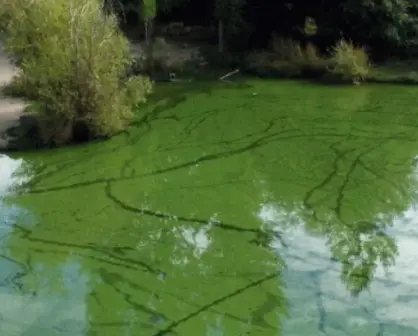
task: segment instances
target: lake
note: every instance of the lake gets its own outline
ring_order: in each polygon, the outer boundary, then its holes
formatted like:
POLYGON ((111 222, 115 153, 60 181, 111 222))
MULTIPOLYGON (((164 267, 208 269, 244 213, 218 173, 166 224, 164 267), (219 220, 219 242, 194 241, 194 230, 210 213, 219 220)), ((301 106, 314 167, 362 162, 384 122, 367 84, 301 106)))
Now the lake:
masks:
POLYGON ((418 105, 418 88, 397 86, 344 86, 330 87, 300 82, 245 80, 231 84, 204 82, 161 86, 148 105, 139 109, 137 118, 130 129, 108 141, 57 149, 0 156, 0 334, 6 336, 67 336, 176 335, 238 336, 242 335, 329 336, 412 336, 418 333, 418 105))

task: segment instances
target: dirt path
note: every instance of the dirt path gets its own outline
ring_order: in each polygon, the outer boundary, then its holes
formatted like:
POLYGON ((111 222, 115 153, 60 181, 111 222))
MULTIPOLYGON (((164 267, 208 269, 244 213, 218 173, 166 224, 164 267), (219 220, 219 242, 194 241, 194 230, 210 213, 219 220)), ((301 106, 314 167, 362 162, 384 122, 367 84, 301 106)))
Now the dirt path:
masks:
MULTIPOLYGON (((17 99, 12 99, 4 97, 0 92, 0 150, 5 148, 7 145, 7 140, 4 139, 4 134, 7 129, 16 124, 21 116, 26 105, 24 101, 17 99)), ((3 51, 2 45, 0 43, 0 87, 10 82, 13 76, 16 72, 16 69, 7 58, 3 51)))

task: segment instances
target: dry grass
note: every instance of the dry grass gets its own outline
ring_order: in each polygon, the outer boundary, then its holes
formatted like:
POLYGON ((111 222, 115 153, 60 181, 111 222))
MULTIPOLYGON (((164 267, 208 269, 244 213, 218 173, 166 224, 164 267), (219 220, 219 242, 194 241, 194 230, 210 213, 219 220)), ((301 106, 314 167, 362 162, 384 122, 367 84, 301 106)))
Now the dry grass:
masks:
POLYGON ((277 36, 273 36, 271 44, 271 48, 274 53, 277 60, 284 61, 298 65, 302 67, 304 66, 311 67, 318 67, 323 66, 324 62, 324 58, 320 54, 316 47, 312 44, 308 44, 305 48, 299 43, 293 40, 289 39, 284 39, 277 36))
POLYGON ((317 76, 321 76, 330 73, 336 77, 346 80, 350 80, 357 82, 364 80, 368 75, 371 69, 371 65, 367 54, 363 48, 356 47, 351 43, 344 40, 339 41, 332 49, 329 55, 322 55, 314 45, 309 43, 305 46, 291 39, 285 39, 274 35, 271 41, 271 46, 269 51, 254 53, 250 55, 248 62, 253 69, 269 69, 272 71, 285 76, 303 76, 309 74, 317 76))

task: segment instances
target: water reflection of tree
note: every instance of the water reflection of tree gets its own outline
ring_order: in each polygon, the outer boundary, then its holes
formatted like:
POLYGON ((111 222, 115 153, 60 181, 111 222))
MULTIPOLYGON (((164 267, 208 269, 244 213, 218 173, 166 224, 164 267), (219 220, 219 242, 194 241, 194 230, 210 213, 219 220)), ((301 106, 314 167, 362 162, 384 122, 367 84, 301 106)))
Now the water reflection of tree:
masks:
MULTIPOLYGON (((187 243, 179 232, 199 228, 199 223, 172 220, 165 223, 158 218, 148 218, 141 226, 141 230, 128 238, 126 230, 131 228, 132 217, 117 214, 127 225, 115 228, 112 232, 101 230, 101 236, 96 233, 94 237, 86 237, 81 225, 78 229, 74 227, 62 236, 61 231, 44 212, 42 225, 28 227, 18 222, 15 231, 9 237, 7 244, 7 255, 26 267, 26 274, 20 275, 19 288, 25 292, 42 293, 68 300, 78 293, 77 286, 69 287, 65 285, 65 277, 62 273, 63 264, 77 261, 84 273, 97 280, 89 282, 89 290, 81 299, 88 307, 91 330, 103 334, 112 330, 135 334, 147 333, 157 335, 172 331, 187 334, 194 332, 204 334, 210 329, 218 329, 230 334, 249 331, 270 332, 275 334, 280 329, 281 317, 286 311, 286 301, 280 278, 283 265, 272 252, 255 244, 247 244, 254 235, 252 230, 240 232, 221 229, 223 223, 214 223, 209 232, 212 245, 208 251, 201 255, 196 255, 194 247, 187 243), (141 247, 130 244, 140 241, 141 247), (227 248, 233 240, 234 248, 227 248), (107 309, 110 299, 112 310, 107 309), (165 224, 179 230, 168 229, 165 224), (102 247, 99 242, 107 242, 102 247), (179 261, 188 261, 178 265, 179 261)), ((71 206, 67 204, 65 211, 72 212, 71 206)), ((109 221, 116 220, 110 216, 109 221)))
MULTIPOLYGON (((315 154, 306 153, 304 157, 307 166, 314 167, 308 177, 303 171, 281 172, 284 176, 292 175, 295 180, 299 177, 298 184, 291 188, 292 182, 284 182, 290 186, 284 188, 282 182, 280 195, 272 191, 268 199, 279 204, 283 212, 292 213, 292 219, 287 219, 288 225, 293 225, 297 222, 303 222, 306 229, 312 234, 325 237, 333 259, 341 264, 341 278, 346 284, 348 290, 355 296, 369 286, 377 267, 381 265, 386 268, 394 264, 397 253, 397 247, 393 237, 388 234, 387 230, 393 223, 395 218, 403 213, 417 198, 417 180, 413 163, 415 152, 412 144, 408 139, 408 134, 403 134, 404 139, 391 135, 386 137, 383 131, 382 139, 370 140, 352 140, 347 143, 333 141, 328 149, 323 144, 318 146, 318 150, 310 150, 318 155, 330 149, 328 165, 328 169, 321 168, 314 170, 318 165, 314 162, 315 154), (310 164, 309 157, 313 160, 310 164)), ((273 181, 269 189, 274 190, 275 186, 273 181)))
POLYGON ((370 225, 361 225, 355 228, 351 228, 344 225, 339 225, 339 230, 335 233, 329 233, 328 240, 333 258, 342 264, 341 278, 346 284, 351 293, 357 295, 369 285, 373 278, 373 274, 379 264, 386 268, 394 264, 397 248, 393 238, 390 237, 377 226, 370 223, 370 225))

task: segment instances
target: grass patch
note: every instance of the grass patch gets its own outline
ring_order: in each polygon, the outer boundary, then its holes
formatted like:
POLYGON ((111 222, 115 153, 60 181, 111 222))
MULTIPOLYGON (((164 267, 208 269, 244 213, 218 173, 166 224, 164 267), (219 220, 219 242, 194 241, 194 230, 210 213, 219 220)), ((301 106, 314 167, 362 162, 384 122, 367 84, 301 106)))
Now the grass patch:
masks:
POLYGON ((384 83, 388 83, 405 84, 414 85, 418 84, 418 60, 408 60, 406 61, 389 61, 385 63, 377 65, 372 69, 367 78, 367 82, 384 83))

